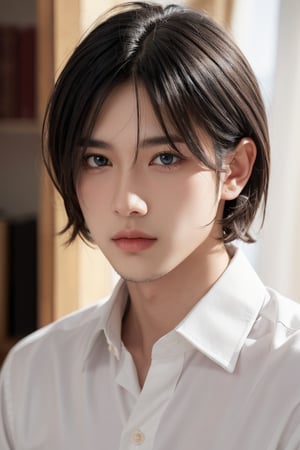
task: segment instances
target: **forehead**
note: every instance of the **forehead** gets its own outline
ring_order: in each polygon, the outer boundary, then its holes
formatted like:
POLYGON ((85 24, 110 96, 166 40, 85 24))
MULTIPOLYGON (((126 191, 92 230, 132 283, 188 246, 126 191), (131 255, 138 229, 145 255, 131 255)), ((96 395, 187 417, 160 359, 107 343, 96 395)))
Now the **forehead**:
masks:
MULTIPOLYGON (((92 135, 94 137, 101 135, 102 138, 106 137, 107 140, 114 140, 121 136, 132 134, 141 138, 150 134, 164 133, 161 124, 155 113, 149 96, 144 86, 140 84, 136 87, 132 82, 127 82, 121 84, 114 88, 112 92, 108 95, 103 104, 96 120, 92 135)), ((169 133, 174 134, 174 127, 171 126, 170 122, 167 118, 165 121, 169 133)))
MULTIPOLYGON (((171 144, 173 140, 177 142, 188 142, 187 136, 179 132, 173 124, 166 112, 164 106, 161 107, 159 118, 154 109, 149 95, 144 85, 140 83, 136 85, 132 82, 126 82, 116 86, 106 98, 97 117, 92 133, 92 137, 96 139, 99 138, 111 142, 120 139, 128 138, 135 139, 136 147, 141 142, 148 138, 168 135, 171 144)), ((209 148, 211 145, 211 140, 205 132, 196 124, 194 124, 195 135, 198 140, 200 145, 209 148)))

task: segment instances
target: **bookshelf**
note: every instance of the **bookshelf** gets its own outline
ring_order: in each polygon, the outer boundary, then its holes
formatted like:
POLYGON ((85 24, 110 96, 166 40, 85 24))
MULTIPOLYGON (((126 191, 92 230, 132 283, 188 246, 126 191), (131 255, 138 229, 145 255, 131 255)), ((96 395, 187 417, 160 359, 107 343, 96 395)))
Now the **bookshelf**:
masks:
MULTIPOLYGON (((37 295, 28 292, 17 271, 17 261, 26 261, 23 268, 19 266, 18 271, 29 277, 34 288, 37 286, 36 249, 28 239, 28 235, 19 232, 25 222, 34 220, 36 225, 39 212, 40 155, 40 135, 37 114, 36 75, 36 34, 37 12, 35 0, 29 0, 25 2, 18 0, 0 0, 0 90, 1 96, 0 119, 0 302, 0 364, 10 348, 28 331, 32 331, 37 328, 36 320, 26 331, 16 329, 13 323, 17 314, 20 320, 25 320, 23 311, 18 311, 21 299, 19 291, 24 288, 24 298, 22 298, 22 308, 28 315, 32 307, 36 316, 37 304, 37 295), (28 243, 27 249, 22 245, 16 245, 16 233, 23 240, 28 243), (24 255, 24 251, 29 251, 29 255, 24 255)), ((34 239, 37 239, 36 231, 33 231, 34 239)))

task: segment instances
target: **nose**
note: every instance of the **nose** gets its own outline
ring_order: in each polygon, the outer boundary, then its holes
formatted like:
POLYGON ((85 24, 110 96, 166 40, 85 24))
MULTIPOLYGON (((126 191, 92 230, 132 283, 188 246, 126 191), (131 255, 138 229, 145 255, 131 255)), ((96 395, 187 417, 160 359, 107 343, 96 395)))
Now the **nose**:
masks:
POLYGON ((120 178, 115 192, 113 208, 115 213, 122 216, 127 217, 135 215, 143 216, 147 214, 148 210, 148 206, 146 200, 138 192, 139 190, 138 181, 136 178, 133 183, 134 174, 130 174, 132 175, 123 176, 120 178))

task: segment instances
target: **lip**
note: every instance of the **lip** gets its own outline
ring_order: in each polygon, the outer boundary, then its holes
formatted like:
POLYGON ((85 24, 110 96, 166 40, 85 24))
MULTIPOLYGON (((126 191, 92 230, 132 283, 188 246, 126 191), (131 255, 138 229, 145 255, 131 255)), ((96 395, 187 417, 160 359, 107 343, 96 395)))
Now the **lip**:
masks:
POLYGON ((124 239, 148 239, 155 240, 156 238, 141 231, 137 230, 122 230, 114 235, 112 238, 112 240, 124 239))
POLYGON ((149 248, 158 240, 154 237, 138 230, 124 230, 117 233, 112 237, 112 241, 122 250, 127 252, 134 253, 140 252, 149 248))

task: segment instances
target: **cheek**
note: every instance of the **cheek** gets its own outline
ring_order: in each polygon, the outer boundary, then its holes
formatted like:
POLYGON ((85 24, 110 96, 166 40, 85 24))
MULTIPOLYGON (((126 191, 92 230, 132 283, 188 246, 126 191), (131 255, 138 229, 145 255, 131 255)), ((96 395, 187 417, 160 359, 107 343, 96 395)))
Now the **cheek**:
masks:
POLYGON ((188 178, 180 179, 171 187, 162 191, 159 196, 162 208, 165 208, 166 213, 171 214, 174 218, 174 215, 187 215, 190 217, 203 216, 201 217, 209 216, 216 211, 218 204, 218 198, 216 190, 216 183, 215 178, 210 174, 205 172, 203 173, 196 174, 188 178))
POLYGON ((91 214, 95 214, 97 210, 101 208, 103 204, 103 200, 106 198, 105 194, 97 182, 96 178, 81 176, 78 180, 76 190, 79 203, 81 209, 84 216, 91 214))

